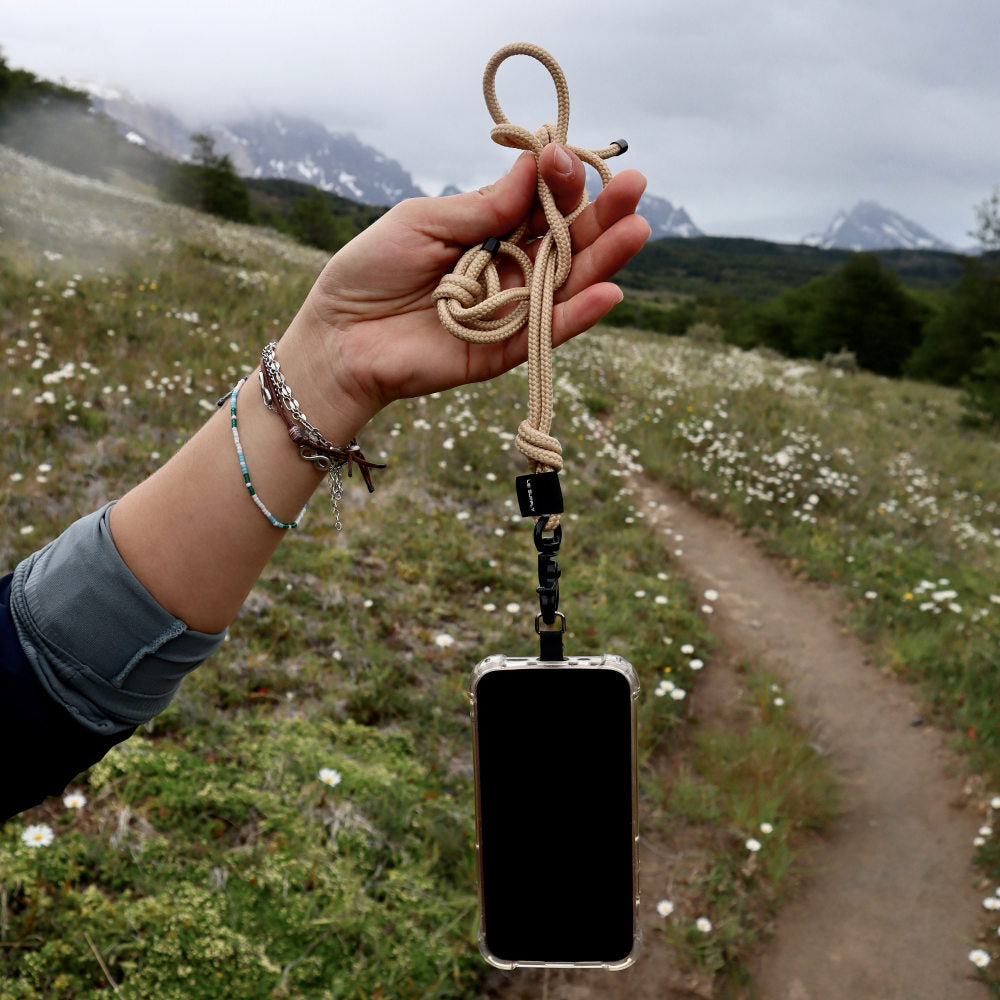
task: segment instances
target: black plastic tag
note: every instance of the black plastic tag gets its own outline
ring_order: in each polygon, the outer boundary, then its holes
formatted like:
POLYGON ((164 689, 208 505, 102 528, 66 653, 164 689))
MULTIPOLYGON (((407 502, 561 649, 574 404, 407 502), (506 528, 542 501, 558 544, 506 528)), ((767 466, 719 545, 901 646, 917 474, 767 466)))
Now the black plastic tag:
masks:
POLYGON ((528 517, 562 513, 564 508, 558 472, 549 472, 521 476, 516 478, 516 489, 521 516, 528 517))

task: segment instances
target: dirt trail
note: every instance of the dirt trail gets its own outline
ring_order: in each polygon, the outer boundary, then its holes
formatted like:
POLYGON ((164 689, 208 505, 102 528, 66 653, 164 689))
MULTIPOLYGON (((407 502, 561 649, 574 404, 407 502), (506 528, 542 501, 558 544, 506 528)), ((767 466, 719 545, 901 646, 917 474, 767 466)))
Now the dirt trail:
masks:
MULTIPOLYGON (((842 610, 829 592, 795 579, 732 526, 701 513, 680 496, 642 481, 634 483, 636 507, 644 510, 649 527, 677 535, 678 567, 695 586, 720 592, 710 624, 727 650, 705 672, 748 655, 782 677, 799 713, 843 780, 843 812, 813 854, 801 892, 779 915, 774 940, 752 968, 758 1000, 980 1000, 988 995, 967 959, 977 928, 982 894, 973 891, 972 841, 980 821, 964 795, 959 767, 939 731, 913 723, 920 709, 905 687, 870 664, 861 645, 838 625, 842 610)), ((550 1000, 614 1000, 705 996, 701 990, 686 991, 656 934, 649 934, 637 967, 616 975, 575 974, 522 972, 502 976, 485 995, 509 1000, 532 997, 550 1000)), ((655 885, 659 860, 649 844, 641 858, 644 884, 655 885)), ((653 924, 652 901, 643 897, 643 920, 653 924)))
POLYGON ((912 723, 920 713, 907 688, 867 663, 863 647, 837 625, 841 610, 831 595, 794 579, 730 525, 702 514, 679 497, 645 485, 643 498, 668 505, 665 514, 674 532, 681 535, 679 564, 691 582, 720 591, 712 626, 728 648, 745 650, 786 678, 803 720, 814 727, 817 739, 843 779, 845 809, 814 856, 804 890, 779 916, 774 942, 758 962, 754 977, 762 1000, 957 1000, 986 997, 987 989, 972 977, 967 956, 977 928, 982 896, 972 889, 971 846, 980 820, 965 804, 958 768, 939 731, 912 723))

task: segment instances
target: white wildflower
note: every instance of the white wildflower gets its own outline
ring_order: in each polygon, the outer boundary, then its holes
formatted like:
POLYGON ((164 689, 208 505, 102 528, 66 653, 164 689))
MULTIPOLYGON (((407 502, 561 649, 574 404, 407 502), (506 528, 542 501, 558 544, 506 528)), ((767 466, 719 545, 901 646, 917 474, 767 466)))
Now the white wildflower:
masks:
POLYGON ((30 847, 35 848, 47 847, 54 841, 54 833, 51 827, 45 824, 36 824, 27 826, 21 835, 21 839, 24 844, 30 847))

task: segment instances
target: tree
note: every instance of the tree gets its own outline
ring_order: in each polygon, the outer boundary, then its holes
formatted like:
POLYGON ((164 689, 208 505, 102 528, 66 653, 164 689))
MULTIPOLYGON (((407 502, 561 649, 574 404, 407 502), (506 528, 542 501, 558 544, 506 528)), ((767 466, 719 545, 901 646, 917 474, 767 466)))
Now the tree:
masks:
POLYGON ((896 275, 883 268, 877 257, 867 253, 858 253, 851 256, 840 271, 827 280, 826 292, 806 325, 803 352, 816 359, 841 350, 851 350, 862 368, 887 376, 899 375, 905 362, 921 341, 925 316, 923 308, 903 289, 896 275))
POLYGON ((801 287, 788 291, 776 300, 757 307, 749 318, 749 342, 763 343, 789 355, 819 359, 848 350, 862 368, 886 375, 899 375, 905 361, 921 341, 925 316, 923 307, 904 290, 895 274, 886 270, 873 254, 853 254, 837 273, 816 278, 801 287))
POLYGON ((977 222, 977 228, 969 234, 978 240, 988 252, 1000 250, 1000 185, 996 185, 991 195, 975 207, 977 222))
POLYGON ((965 389, 962 400, 966 411, 964 417, 966 422, 978 425, 987 424, 1000 425, 1000 333, 987 333, 984 338, 987 345, 979 354, 979 362, 962 382, 965 389))
POLYGON ((334 216, 326 198, 320 190, 314 188, 308 195, 295 201, 289 214, 289 221, 293 235, 300 241, 332 253, 337 251, 351 239, 357 231, 346 218, 334 216))
POLYGON ((204 133, 197 133, 191 136, 193 147, 192 163, 177 163, 168 181, 166 193, 171 199, 209 213, 238 222, 254 221, 248 186, 237 174, 228 155, 219 156, 215 151, 212 137, 204 133))
POLYGON ((926 378, 948 385, 958 385, 980 360, 980 354, 987 345, 986 333, 1000 329, 1000 256, 986 253, 983 257, 966 259, 963 276, 949 293, 942 309, 927 323, 922 343, 906 365, 907 373, 919 378, 926 378))

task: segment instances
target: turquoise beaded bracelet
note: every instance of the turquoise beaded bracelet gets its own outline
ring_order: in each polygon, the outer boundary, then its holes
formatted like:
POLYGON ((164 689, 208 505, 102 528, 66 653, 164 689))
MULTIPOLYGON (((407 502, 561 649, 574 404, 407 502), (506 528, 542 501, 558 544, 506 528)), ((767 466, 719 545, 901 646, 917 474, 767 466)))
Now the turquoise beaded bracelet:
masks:
POLYGON ((305 505, 295 521, 289 523, 281 521, 270 512, 257 494, 252 484, 239 436, 237 425, 237 403, 238 391, 247 380, 245 376, 237 382, 230 395, 230 409, 232 434, 245 486, 252 500, 261 512, 274 527, 285 530, 296 528, 308 509, 305 505))

